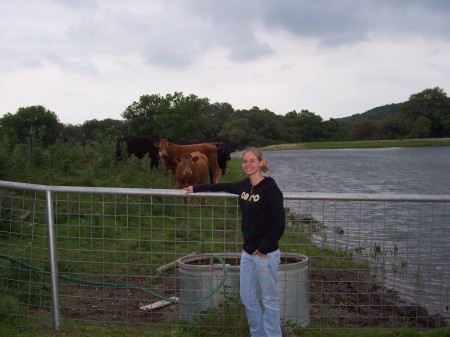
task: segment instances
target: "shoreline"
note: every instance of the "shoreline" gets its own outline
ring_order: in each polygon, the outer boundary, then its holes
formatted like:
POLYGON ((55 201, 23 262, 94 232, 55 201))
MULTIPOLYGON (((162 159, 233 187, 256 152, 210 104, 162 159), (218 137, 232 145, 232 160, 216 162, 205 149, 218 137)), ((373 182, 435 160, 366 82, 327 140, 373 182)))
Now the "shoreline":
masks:
POLYGON ((261 147, 260 149, 264 151, 302 150, 331 149, 341 149, 374 148, 404 147, 421 147, 444 146, 450 146, 450 138, 437 138, 433 139, 412 139, 390 140, 381 140, 359 141, 341 141, 329 142, 331 141, 319 142, 291 143, 287 144, 278 144, 261 147))

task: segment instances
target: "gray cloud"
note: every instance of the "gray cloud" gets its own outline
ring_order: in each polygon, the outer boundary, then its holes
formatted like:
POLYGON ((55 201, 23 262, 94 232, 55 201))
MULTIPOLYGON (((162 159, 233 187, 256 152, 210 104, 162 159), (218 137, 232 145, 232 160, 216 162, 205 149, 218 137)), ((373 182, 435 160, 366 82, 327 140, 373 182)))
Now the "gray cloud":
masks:
POLYGON ((330 45, 339 45, 365 39, 367 30, 369 23, 360 15, 354 12, 362 12, 356 8, 361 5, 357 1, 351 9, 339 5, 339 2, 333 1, 315 1, 314 3, 307 1, 284 1, 282 6, 278 5, 272 1, 266 1, 261 13, 264 24, 273 29, 279 29, 284 30, 295 36, 317 39, 323 44, 330 45))
MULTIPOLYGON (((159 3, 160 12, 154 12, 143 6, 141 11, 135 9, 144 3, 131 1, 122 7, 115 8, 107 7, 108 2, 83 0, 73 1, 58 1, 52 0, 47 7, 43 6, 42 11, 50 12, 56 9, 56 20, 63 21, 67 16, 67 23, 63 29, 63 34, 45 26, 48 13, 41 22, 27 32, 25 27, 14 26, 5 28, 12 33, 10 40, 31 42, 38 53, 46 49, 56 49, 70 57, 84 59, 103 53, 119 55, 138 51, 149 64, 169 68, 182 68, 194 63, 206 53, 216 48, 226 49, 231 61, 240 63, 258 60, 276 53, 267 43, 258 39, 258 29, 264 28, 270 31, 284 31, 296 37, 315 39, 323 46, 332 47, 355 43, 379 36, 403 38, 407 36, 416 36, 448 39, 449 23, 449 3, 445 1, 397 1, 379 0, 369 1, 283 0, 214 1, 196 0, 190 1, 170 0, 159 3)), ((11 53, 22 54, 30 47, 14 42, 8 45, 11 53)), ((36 54, 33 60, 28 57, 22 62, 38 66, 42 60, 36 54)))
POLYGON ((348 43, 353 43, 368 39, 372 35, 381 35, 392 37, 392 33, 406 36, 438 37, 449 40, 448 32, 450 28, 450 1, 391 1, 387 0, 359 1, 337 1, 317 0, 313 2, 305 0, 289 0, 281 2, 277 2, 270 0, 262 0, 260 8, 263 22, 269 27, 282 29, 296 36, 314 38, 318 39, 322 45, 337 46, 348 43))
POLYGON ((8 107, 22 106, 24 97, 35 104, 51 92, 47 102, 59 101, 62 107, 75 97, 67 92, 79 92, 78 112, 84 105, 110 106, 103 111, 122 110, 124 104, 143 93, 156 92, 191 91, 195 94, 249 107, 262 104, 278 113, 305 108, 315 112, 326 111, 328 115, 335 114, 339 108, 347 115, 380 104, 403 101, 411 94, 427 87, 441 86, 445 89, 449 79, 446 63, 450 49, 450 1, 424 0, 222 0, 129 0, 125 2, 102 0, 16 0, 3 2, 0 14, 0 87, 3 92, 0 114, 8 107), (325 91, 328 99, 322 98, 325 91))
POLYGON ((255 23, 259 23, 271 30, 283 30, 295 36, 316 39, 323 45, 330 47, 367 40, 371 35, 383 35, 391 37, 393 32, 402 36, 418 36, 449 39, 448 32, 450 28, 450 1, 412 1, 368 0, 362 1, 342 0, 338 1, 320 0, 311 1, 307 0, 290 0, 278 1, 270 0, 226 1, 216 2, 197 0, 189 8, 194 15, 199 15, 221 29, 212 29, 212 33, 220 32, 224 35, 224 27, 228 27, 230 33, 235 33, 238 29, 246 35, 250 44, 255 43, 255 34, 245 33, 246 30, 254 30, 255 23))
POLYGON ((228 50, 228 54, 230 59, 236 62, 246 62, 259 59, 266 56, 274 54, 274 52, 268 44, 258 39, 256 35, 256 26, 259 18, 256 10, 258 3, 254 1, 214 1, 195 0, 188 2, 181 2, 180 4, 185 7, 185 11, 190 13, 203 23, 203 29, 207 29, 208 34, 203 44, 209 48, 213 48, 219 46, 228 50))

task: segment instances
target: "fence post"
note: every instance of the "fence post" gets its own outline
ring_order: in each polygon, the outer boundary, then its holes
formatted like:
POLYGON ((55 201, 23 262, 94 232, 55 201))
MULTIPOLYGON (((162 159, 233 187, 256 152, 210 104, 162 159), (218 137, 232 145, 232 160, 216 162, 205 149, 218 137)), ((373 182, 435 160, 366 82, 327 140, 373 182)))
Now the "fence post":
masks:
POLYGON ((48 243, 49 257, 50 277, 51 283, 52 305, 52 312, 54 327, 57 330, 59 330, 60 324, 60 311, 58 289, 58 276, 57 257, 55 240, 54 227, 53 200, 51 191, 47 190, 46 193, 47 218, 48 224, 48 243))

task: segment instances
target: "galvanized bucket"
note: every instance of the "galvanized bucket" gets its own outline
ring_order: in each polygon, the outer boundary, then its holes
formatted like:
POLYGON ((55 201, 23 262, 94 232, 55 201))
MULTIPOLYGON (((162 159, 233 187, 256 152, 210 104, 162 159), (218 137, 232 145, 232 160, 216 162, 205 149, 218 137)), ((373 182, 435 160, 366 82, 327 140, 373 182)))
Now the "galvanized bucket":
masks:
MULTIPOLYGON (((227 268, 227 278, 223 288, 218 291, 206 301, 192 305, 181 305, 180 310, 181 318, 191 321, 195 316, 205 314, 205 310, 216 307, 224 300, 226 295, 234 295, 239 300, 239 289, 240 253, 217 253, 215 254, 194 254, 180 258, 178 262, 180 277, 180 287, 179 291, 180 299, 185 302, 194 303, 211 293, 220 283, 224 276, 223 266, 216 259, 211 267, 210 264, 211 256, 216 255, 222 258, 227 268)), ((290 253, 282 253, 277 275, 278 275, 277 291, 280 303, 280 317, 283 323, 293 323, 303 327, 308 326, 310 318, 309 306, 309 293, 308 256, 290 253)))

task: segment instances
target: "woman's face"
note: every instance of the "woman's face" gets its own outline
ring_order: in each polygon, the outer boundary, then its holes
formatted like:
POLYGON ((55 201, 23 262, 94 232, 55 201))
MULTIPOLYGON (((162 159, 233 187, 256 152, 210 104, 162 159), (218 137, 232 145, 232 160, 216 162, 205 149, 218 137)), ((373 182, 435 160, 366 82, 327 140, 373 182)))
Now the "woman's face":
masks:
POLYGON ((242 161, 242 167, 244 172, 248 175, 252 175, 259 172, 262 166, 262 161, 259 161, 257 156, 252 152, 251 151, 247 151, 243 156, 242 161))

